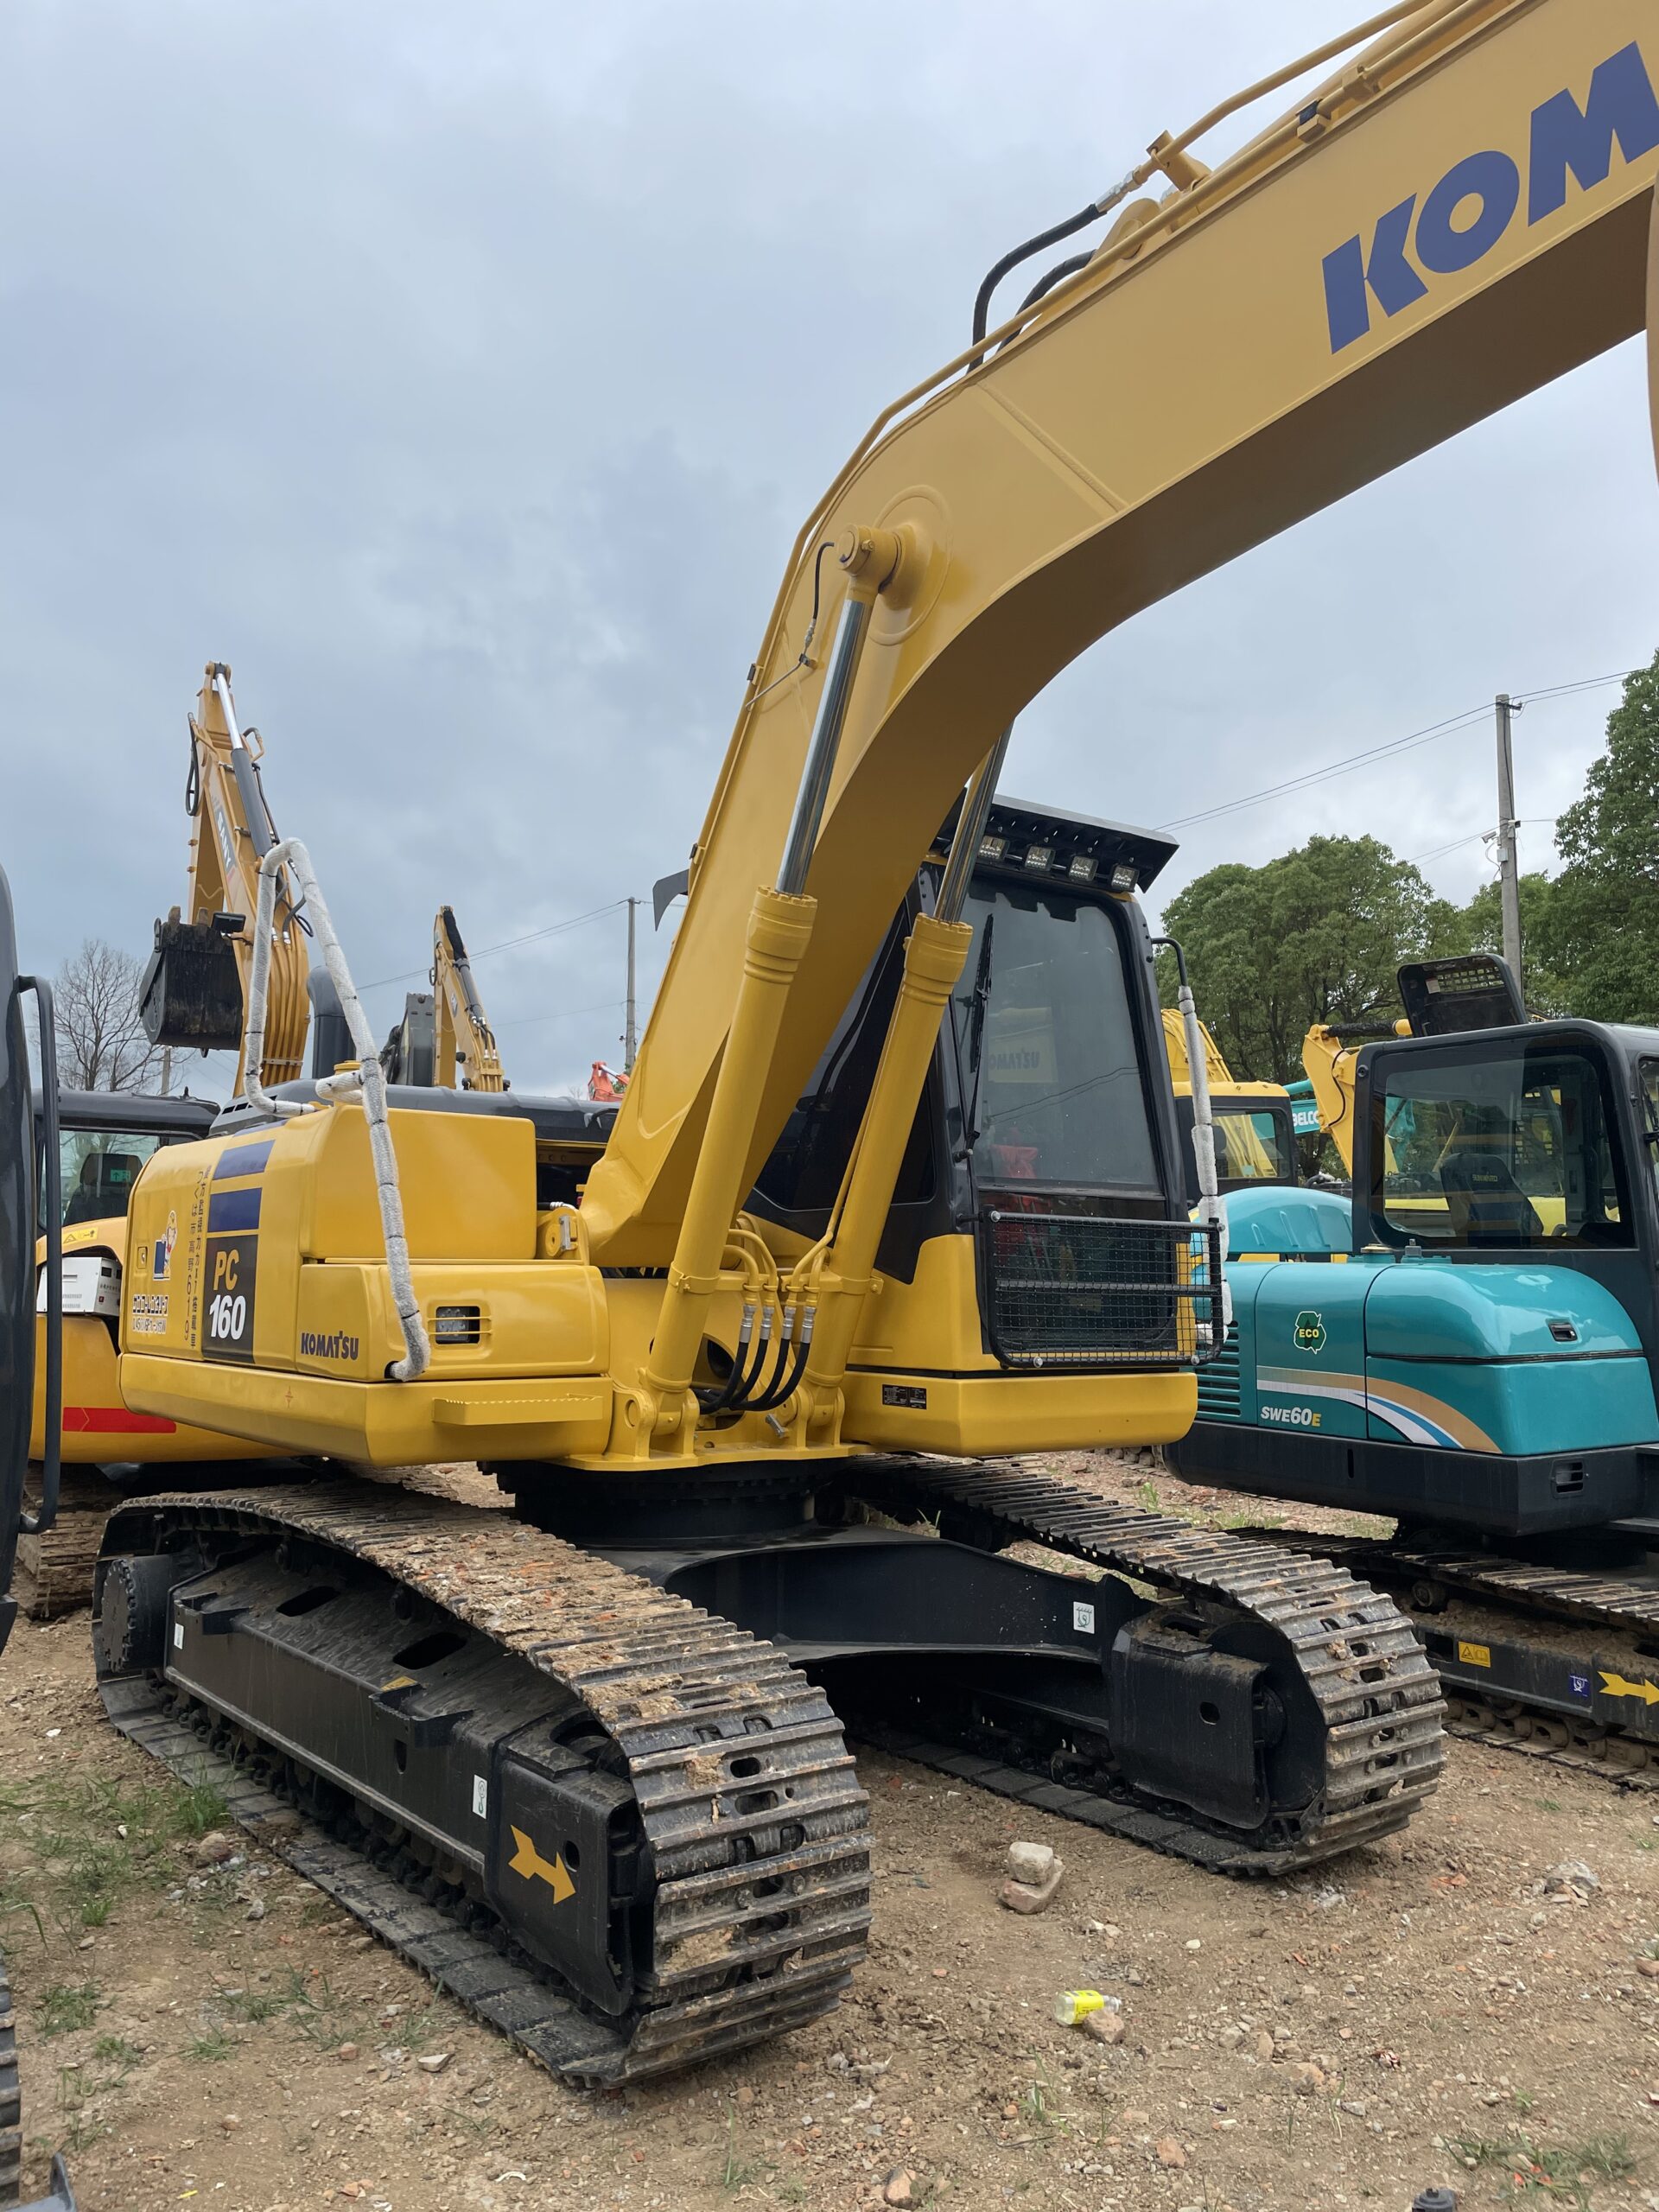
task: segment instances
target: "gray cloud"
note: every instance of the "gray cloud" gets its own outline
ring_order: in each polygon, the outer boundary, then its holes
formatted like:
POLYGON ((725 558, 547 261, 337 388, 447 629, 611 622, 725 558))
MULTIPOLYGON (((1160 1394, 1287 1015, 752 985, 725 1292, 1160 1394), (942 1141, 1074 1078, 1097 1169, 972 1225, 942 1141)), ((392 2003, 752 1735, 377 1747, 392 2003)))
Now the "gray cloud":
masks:
MULTIPOLYGON (((27 957, 49 967, 89 931, 139 950, 182 883, 183 716, 209 655, 233 662, 242 712, 267 732, 276 818, 310 843, 362 978, 419 968, 440 898, 481 947, 648 890, 696 834, 781 563, 799 518, 877 407, 961 344, 977 276, 1002 246, 1103 188, 1148 139, 1331 28, 1324 0, 1281 6, 1269 31, 1217 0, 1102 13, 1075 0, 807 10, 789 0, 638 0, 603 11, 521 4, 64 4, 16 0, 0 37, 6 117, 0 141, 10 526, 0 550, 0 853, 17 893, 27 957)), ((1022 721, 1007 780, 1087 810, 1158 822, 1396 735, 1491 695, 1626 666, 1651 652, 1655 520, 1640 359, 1629 347, 1142 617, 1065 673, 1022 721)), ((1375 830, 1411 854, 1491 821, 1490 746, 1484 730, 1193 831, 1169 883, 1227 856, 1259 860, 1314 830, 1375 830)), ((620 1033, 622 921, 615 914, 481 961, 479 978, 520 1082, 575 1079, 620 1033)), ((1595 749, 1611 693, 1535 709, 1517 729, 1522 812, 1554 814, 1595 749)), ((1482 870, 1478 843, 1429 865, 1437 884, 1465 896, 1482 870)), ((371 1001, 383 1026, 402 1001, 394 982, 371 1001)))

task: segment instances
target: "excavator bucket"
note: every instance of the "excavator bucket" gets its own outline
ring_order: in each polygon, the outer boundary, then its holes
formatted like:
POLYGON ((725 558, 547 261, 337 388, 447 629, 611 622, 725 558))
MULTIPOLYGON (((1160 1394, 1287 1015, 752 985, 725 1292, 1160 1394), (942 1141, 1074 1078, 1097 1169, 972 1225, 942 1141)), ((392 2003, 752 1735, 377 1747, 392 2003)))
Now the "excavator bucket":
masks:
POLYGON ((217 919, 193 925, 174 918, 156 922, 156 944, 140 985, 140 1013, 145 1033, 152 1043, 167 1047, 238 1050, 240 1046, 244 1016, 243 998, 234 950, 217 919))

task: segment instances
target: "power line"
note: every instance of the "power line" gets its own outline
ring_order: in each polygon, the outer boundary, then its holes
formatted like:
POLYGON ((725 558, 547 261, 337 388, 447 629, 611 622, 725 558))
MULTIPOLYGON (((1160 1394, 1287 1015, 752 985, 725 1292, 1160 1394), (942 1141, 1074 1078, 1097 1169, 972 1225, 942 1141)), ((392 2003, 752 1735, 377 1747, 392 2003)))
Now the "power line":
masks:
MULTIPOLYGON (((1160 830, 1190 828, 1292 792, 1301 791, 1364 766, 1396 756, 1484 720, 1491 711, 1489 701, 1400 738, 1364 750, 1249 794, 1158 825, 1160 830)), ((1629 670, 1516 694, 1516 704, 1567 696, 1622 681, 1636 671, 1629 670)))
POLYGON ((560 1008, 550 1013, 531 1017, 522 1017, 492 1025, 494 1029, 502 1030, 564 1020, 622 1007, 626 1001, 619 1000, 613 1001, 604 1001, 577 1008, 560 1008))
MULTIPOLYGON (((469 957, 474 960, 565 932, 623 907, 628 901, 620 898, 598 908, 556 922, 509 940, 472 951, 469 947, 469 957)), ((397 974, 359 987, 359 994, 429 975, 429 963, 427 968, 397 974)))
POLYGON ((1560 685, 1517 692, 1514 696, 1514 705, 1521 707, 1531 702, 1572 695, 1615 683, 1621 683, 1640 671, 1631 669, 1560 685))
POLYGON ((1440 857, 1487 837, 1491 833, 1482 830, 1414 855, 1407 856, 1407 865, 1415 865, 1440 857))
MULTIPOLYGON (((1407 856, 1407 865, 1414 865, 1439 857, 1471 843, 1492 837, 1496 832, 1491 830, 1480 830, 1415 855, 1407 856)), ((1554 823, 1556 817, 1519 817, 1516 826, 1535 826, 1545 823, 1554 823)))
POLYGON ((1362 766, 1400 753, 1466 727, 1491 714, 1487 702, 1403 737, 1368 749, 1259 791, 1205 810, 1157 825, 1161 831, 1193 826, 1329 779, 1362 766))

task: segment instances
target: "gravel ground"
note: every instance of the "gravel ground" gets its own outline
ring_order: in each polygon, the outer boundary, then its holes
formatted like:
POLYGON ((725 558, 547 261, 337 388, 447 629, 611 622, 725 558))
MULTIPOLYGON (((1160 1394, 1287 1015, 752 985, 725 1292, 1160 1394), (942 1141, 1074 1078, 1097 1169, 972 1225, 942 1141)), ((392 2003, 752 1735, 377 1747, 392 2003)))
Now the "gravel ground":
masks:
MULTIPOLYGON (((1466 2208, 1516 2201, 1659 2208, 1659 1800, 1522 1757, 1456 1745, 1440 1794, 1410 1833, 1287 1889, 1228 1884, 874 1755, 862 1763, 874 1813, 876 1925, 870 1960, 839 2013, 763 2053, 645 2091, 569 2092, 470 2021, 287 1870, 216 1833, 218 1808, 173 1783, 99 1719, 82 1618, 17 1630, 0 1675, 0 1895, 22 2049, 29 2180, 40 2185, 48 2150, 65 2148, 85 2212, 156 2212, 187 2202, 246 2212, 336 2203, 380 2212, 607 2207, 1038 2205, 1092 2212, 1282 2212, 1370 2202, 1403 2209, 1431 2183, 1452 2183, 1466 2208), (996 1902, 1003 1853, 1016 1834, 1054 1845, 1066 1863, 1058 1898, 1041 1918, 1018 1918, 996 1902), (1052 2019, 1055 1993, 1078 1985, 1120 2000, 1122 2039, 1112 2045, 1052 2019), (1548 1895, 1550 1867, 1582 1860, 1597 1885, 1548 1895)), ((1065 1471, 1108 1495, 1191 1497, 1147 1467, 1067 1456, 1065 1471)))

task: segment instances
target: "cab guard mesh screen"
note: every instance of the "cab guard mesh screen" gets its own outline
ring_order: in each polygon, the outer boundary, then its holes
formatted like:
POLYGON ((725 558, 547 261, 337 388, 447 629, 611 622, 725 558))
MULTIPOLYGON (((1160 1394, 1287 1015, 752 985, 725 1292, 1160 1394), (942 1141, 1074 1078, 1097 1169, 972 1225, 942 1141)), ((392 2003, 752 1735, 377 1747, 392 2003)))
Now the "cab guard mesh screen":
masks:
POLYGON ((1011 1369, 1197 1366, 1217 1357, 1224 1337, 1220 1229, 1192 1224, 991 1209, 980 1218, 980 1248, 990 1345, 1000 1363, 1011 1369))

